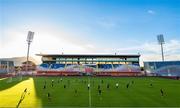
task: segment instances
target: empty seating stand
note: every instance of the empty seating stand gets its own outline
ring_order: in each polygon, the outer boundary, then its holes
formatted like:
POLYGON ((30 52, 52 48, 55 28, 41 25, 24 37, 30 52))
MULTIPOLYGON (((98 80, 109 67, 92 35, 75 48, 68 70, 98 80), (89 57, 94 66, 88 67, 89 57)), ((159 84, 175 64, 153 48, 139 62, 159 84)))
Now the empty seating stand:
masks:
POLYGON ((65 64, 54 64, 56 63, 52 64, 51 65, 50 69, 55 69, 64 68, 65 66, 65 64))
POLYGON ((120 64, 113 64, 113 67, 116 68, 120 66, 120 64))
POLYGON ((98 68, 103 69, 112 69, 112 65, 110 64, 98 64, 98 68))
POLYGON ((49 64, 44 63, 40 65, 40 67, 48 69, 49 68, 49 64))

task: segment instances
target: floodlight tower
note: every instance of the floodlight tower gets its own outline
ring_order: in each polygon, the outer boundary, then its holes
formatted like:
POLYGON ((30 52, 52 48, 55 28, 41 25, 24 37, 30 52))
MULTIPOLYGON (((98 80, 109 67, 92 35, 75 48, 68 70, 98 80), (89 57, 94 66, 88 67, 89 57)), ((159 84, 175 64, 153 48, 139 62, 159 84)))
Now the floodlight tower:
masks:
POLYGON ((164 39, 163 34, 158 34, 160 35, 157 35, 158 44, 160 44, 161 48, 162 57, 162 61, 164 61, 164 55, 163 48, 163 44, 165 44, 165 43, 164 39))
POLYGON ((34 36, 34 32, 30 31, 28 33, 27 40, 26 40, 28 44, 27 56, 26 69, 26 73, 28 69, 27 70, 29 58, 29 53, 30 45, 32 41, 34 36))

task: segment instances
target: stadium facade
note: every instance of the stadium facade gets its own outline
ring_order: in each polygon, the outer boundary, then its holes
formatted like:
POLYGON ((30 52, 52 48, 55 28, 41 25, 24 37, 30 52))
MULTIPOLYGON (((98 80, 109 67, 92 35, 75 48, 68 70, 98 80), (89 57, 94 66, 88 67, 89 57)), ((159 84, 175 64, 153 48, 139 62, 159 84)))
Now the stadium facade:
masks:
POLYGON ((39 74, 40 73, 45 73, 49 72, 59 74, 59 73, 63 74, 63 73, 67 74, 76 75, 84 73, 92 73, 98 75, 112 75, 114 72, 114 75, 132 75, 130 74, 135 75, 135 74, 140 72, 139 59, 140 55, 94 55, 90 54, 86 55, 78 54, 37 54, 37 55, 42 57, 42 63, 37 69, 39 74))

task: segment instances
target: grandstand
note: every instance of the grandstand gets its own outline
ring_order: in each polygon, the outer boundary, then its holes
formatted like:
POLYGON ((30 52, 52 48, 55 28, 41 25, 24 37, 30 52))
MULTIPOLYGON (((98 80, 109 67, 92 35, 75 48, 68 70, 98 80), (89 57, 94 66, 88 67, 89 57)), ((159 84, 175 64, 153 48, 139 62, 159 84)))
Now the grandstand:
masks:
POLYGON ((38 56, 42 56, 42 64, 37 67, 37 73, 39 74, 62 75, 82 75, 87 74, 103 76, 135 76, 140 73, 139 59, 140 55, 83 55, 77 54, 79 55, 74 54, 70 55, 71 54, 60 54, 54 55, 50 54, 37 54, 38 56))
POLYGON ((144 62, 144 67, 147 73, 147 74, 151 74, 159 76, 180 76, 180 61, 159 61, 157 62, 144 62))

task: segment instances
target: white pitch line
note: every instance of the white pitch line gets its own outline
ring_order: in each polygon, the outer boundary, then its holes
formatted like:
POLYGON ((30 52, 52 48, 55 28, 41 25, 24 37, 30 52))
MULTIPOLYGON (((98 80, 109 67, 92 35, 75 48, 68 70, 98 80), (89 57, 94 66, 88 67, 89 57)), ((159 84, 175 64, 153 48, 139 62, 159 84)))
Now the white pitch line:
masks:
POLYGON ((89 107, 91 107, 91 86, 90 81, 90 77, 88 77, 88 83, 90 84, 89 93, 89 107))

